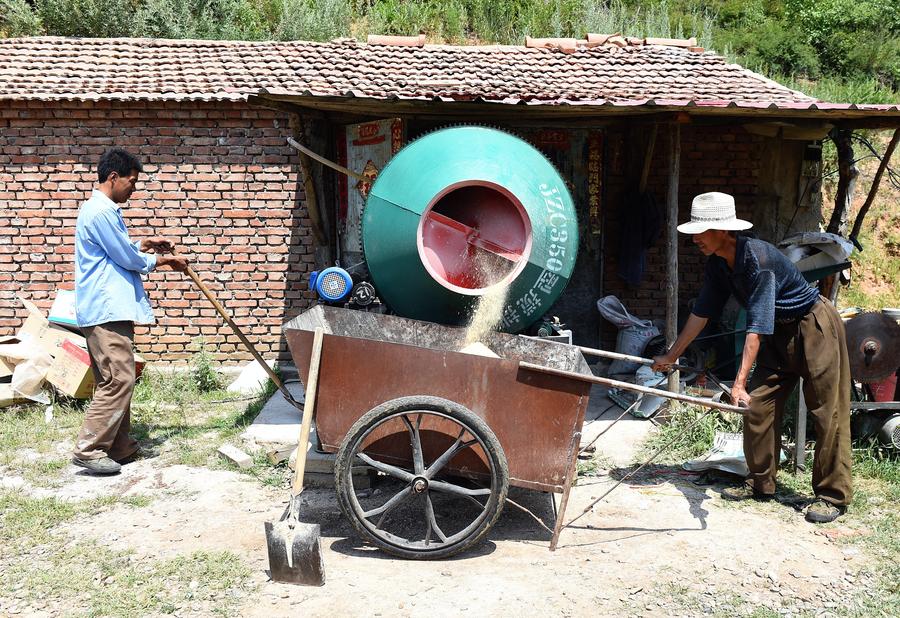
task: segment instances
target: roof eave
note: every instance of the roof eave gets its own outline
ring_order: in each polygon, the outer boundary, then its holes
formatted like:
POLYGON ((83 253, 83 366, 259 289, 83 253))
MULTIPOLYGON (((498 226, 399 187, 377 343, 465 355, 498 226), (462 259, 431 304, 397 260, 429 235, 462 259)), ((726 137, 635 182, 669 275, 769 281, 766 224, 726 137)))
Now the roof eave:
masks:
POLYGON ((574 100, 564 99, 542 100, 527 100, 517 99, 461 101, 445 97, 429 100, 394 97, 390 99, 354 96, 346 97, 320 96, 292 93, 280 90, 262 90, 254 99, 270 99, 325 111, 356 112, 379 110, 387 114, 424 113, 438 114, 451 108, 454 115, 494 113, 501 112, 511 105, 516 105, 516 116, 524 115, 569 117, 639 115, 667 113, 686 113, 692 116, 713 116, 750 117, 771 116, 825 120, 875 119, 889 121, 900 127, 900 105, 871 105, 833 104, 816 101, 805 103, 777 104, 772 102, 700 101, 673 99, 607 100, 574 100))

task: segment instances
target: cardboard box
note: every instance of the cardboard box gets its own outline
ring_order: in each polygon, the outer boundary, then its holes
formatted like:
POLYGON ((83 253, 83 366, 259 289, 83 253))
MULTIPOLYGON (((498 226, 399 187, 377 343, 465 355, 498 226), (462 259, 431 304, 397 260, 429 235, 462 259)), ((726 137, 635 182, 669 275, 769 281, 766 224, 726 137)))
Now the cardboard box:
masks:
POLYGON ((12 336, 10 337, 0 337, 0 379, 11 376, 14 368, 18 361, 19 360, 3 356, 4 346, 20 343, 17 337, 12 336))
POLYGON ((18 332, 17 337, 21 342, 36 345, 54 357, 58 354, 59 349, 65 340, 71 341, 80 347, 87 348, 86 340, 80 335, 74 333, 61 326, 50 323, 43 315, 39 308, 28 300, 18 297, 28 311, 29 315, 18 332))
POLYGON ((87 399, 92 396, 94 387, 94 379, 89 355, 86 349, 81 348, 71 341, 67 340, 62 343, 45 379, 64 395, 78 399, 87 399))
POLYGON ((0 384, 0 408, 8 406, 25 401, 25 399, 21 397, 13 391, 11 385, 7 383, 8 384, 0 384))
POLYGON ((58 289, 48 316, 49 322, 77 328, 77 323, 75 309, 75 292, 71 290, 58 289))

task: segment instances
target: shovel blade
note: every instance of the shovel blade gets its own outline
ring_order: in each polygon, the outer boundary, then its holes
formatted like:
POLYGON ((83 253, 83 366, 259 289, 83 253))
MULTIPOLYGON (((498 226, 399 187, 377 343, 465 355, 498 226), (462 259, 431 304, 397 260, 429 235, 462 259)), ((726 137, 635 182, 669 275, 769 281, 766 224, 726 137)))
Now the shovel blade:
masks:
POLYGON ((322 586, 324 582, 324 569, 320 544, 320 526, 316 524, 308 524, 295 521, 283 520, 275 523, 265 522, 267 548, 271 577, 273 581, 312 586, 322 586))

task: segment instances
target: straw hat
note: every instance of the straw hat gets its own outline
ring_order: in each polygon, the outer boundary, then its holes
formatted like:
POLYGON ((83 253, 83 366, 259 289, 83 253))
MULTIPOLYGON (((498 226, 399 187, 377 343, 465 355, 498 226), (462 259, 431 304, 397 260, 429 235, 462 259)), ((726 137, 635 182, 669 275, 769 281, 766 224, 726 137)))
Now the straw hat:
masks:
POLYGON ((750 229, 753 223, 737 218, 736 214, 734 198, 730 195, 718 192, 710 192, 697 195, 692 202, 690 221, 677 226, 678 231, 687 234, 698 234, 711 229, 717 230, 736 231, 750 229))

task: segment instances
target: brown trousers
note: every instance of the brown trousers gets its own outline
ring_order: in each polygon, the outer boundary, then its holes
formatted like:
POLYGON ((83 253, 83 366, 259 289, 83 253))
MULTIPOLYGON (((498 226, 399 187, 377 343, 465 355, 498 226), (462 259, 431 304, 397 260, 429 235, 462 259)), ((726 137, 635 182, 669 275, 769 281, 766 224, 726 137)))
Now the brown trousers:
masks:
POLYGON ((744 450, 753 486, 757 492, 770 494, 775 492, 775 482, 780 453, 780 433, 785 402, 793 391, 799 378, 803 378, 803 391, 806 403, 813 420, 816 437, 812 475, 813 490, 817 497, 839 506, 849 505, 852 497, 849 399, 851 382, 844 326, 835 308, 827 301, 821 298, 802 319, 782 324, 776 323, 774 334, 763 337, 755 368, 750 382, 751 410, 744 420, 744 450))
POLYGON ((81 329, 87 341, 96 388, 77 439, 74 453, 75 457, 82 459, 97 459, 107 456, 116 460, 124 459, 137 451, 139 444, 128 435, 131 427, 130 408, 135 379, 135 371, 133 350, 134 328, 132 322, 111 322, 81 329))

